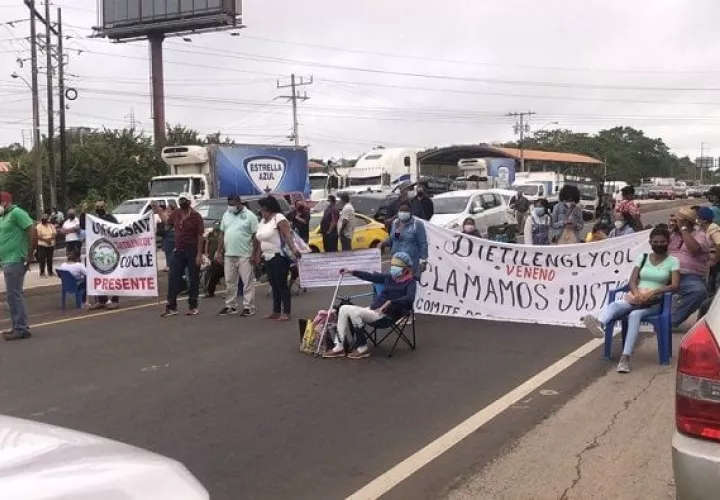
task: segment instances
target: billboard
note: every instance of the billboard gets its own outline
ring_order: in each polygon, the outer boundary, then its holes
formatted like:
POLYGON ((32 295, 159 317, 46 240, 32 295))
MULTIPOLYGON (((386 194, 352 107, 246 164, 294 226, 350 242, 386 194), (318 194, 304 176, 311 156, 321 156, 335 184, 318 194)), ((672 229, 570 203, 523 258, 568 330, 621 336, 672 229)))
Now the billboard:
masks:
POLYGON ((697 168, 702 169, 712 169, 714 166, 714 157, 697 157, 695 160, 695 164, 697 168))
POLYGON ((236 194, 243 195, 261 195, 273 192, 279 193, 302 192, 309 198, 310 188, 308 172, 308 157, 307 150, 303 148, 266 146, 256 145, 237 145, 218 148, 215 155, 217 191, 219 197, 225 197, 236 194))
POLYGON ((98 0, 101 5, 102 34, 112 39, 138 38, 153 34, 161 34, 210 29, 237 25, 241 14, 242 0, 98 0))

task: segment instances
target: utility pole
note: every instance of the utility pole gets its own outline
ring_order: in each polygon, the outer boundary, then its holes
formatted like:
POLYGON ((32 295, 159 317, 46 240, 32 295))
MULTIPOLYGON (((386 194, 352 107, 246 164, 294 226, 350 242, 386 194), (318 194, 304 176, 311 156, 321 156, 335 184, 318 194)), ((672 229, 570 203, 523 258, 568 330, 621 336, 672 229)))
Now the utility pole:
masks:
POLYGON ((705 162, 705 156, 704 156, 707 143, 705 142, 701 142, 701 150, 700 159, 698 163, 697 168, 699 171, 699 180, 700 184, 702 184, 703 178, 703 170, 705 162))
POLYGON ((163 56, 162 44, 165 36, 161 34, 155 34, 148 36, 150 47, 151 65, 152 105, 153 113, 154 139, 156 150, 159 156, 166 143, 165 99, 164 90, 164 79, 163 56))
POLYGON ((526 116, 529 120, 529 118, 537 113, 529 111, 527 112, 510 112, 505 115, 516 119, 516 122, 513 127, 515 134, 519 134, 520 165, 521 172, 525 172, 524 143, 524 134, 530 131, 529 124, 525 120, 526 116))
POLYGON ((47 136, 48 161, 50 182, 50 207, 57 207, 56 180, 54 150, 54 134, 53 79, 52 48, 51 33, 50 10, 50 4, 49 0, 45 0, 45 41, 46 63, 47 93, 47 125, 48 129, 47 136))
POLYGON ((281 85, 279 81, 277 81, 277 89, 291 88, 291 95, 277 96, 279 98, 288 100, 292 102, 293 128, 293 132, 291 136, 288 136, 288 139, 293 140, 296 147, 299 147, 300 143, 297 113, 297 101, 305 101, 309 99, 306 92, 300 93, 297 88, 313 84, 313 76, 311 76, 306 80, 304 77, 300 76, 298 80, 295 74, 291 74, 290 84, 281 85))
POLYGON ((62 17, 61 8, 57 8, 57 20, 58 26, 57 30, 58 44, 58 82, 59 104, 59 130, 60 152, 60 191, 63 207, 67 209, 68 200, 67 181, 67 163, 66 126, 66 116, 64 71, 65 59, 63 49, 62 22, 62 17))
POLYGON ((30 33, 31 55, 31 80, 32 102, 33 124, 33 148, 32 160, 36 175, 35 181, 36 201, 36 211, 37 219, 40 220, 44 211, 43 200, 43 174, 41 160, 41 145, 39 125, 38 64, 36 23, 35 18, 37 14, 35 8, 35 0, 25 0, 25 4, 30 8, 30 33))

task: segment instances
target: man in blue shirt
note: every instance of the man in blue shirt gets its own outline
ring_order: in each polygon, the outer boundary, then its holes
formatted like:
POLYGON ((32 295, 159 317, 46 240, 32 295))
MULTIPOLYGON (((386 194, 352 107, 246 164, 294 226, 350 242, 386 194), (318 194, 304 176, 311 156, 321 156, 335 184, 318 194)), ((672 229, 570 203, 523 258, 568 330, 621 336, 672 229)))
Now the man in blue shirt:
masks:
POLYGON ((713 212, 714 216, 713 222, 720 225, 720 186, 714 186, 709 189, 707 197, 711 204, 711 208, 713 212))

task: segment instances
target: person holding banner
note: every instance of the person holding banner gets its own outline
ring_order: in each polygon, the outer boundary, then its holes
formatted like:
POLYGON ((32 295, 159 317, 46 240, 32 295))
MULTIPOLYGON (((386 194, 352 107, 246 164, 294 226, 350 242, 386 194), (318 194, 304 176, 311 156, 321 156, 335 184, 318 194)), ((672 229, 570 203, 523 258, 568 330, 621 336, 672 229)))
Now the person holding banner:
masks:
POLYGON ((524 234, 524 245, 550 245, 551 219, 549 212, 547 199, 542 198, 535 201, 533 209, 529 217, 526 218, 523 230, 524 234))
POLYGON ((558 244, 571 244, 581 242, 580 234, 583 228, 584 224, 582 208, 579 204, 580 200, 580 193, 578 188, 574 185, 566 184, 560 190, 558 195, 559 201, 555 206, 552 213, 552 226, 554 230, 554 234, 553 241, 558 244))
POLYGON ((614 227, 608 235, 609 238, 613 238, 627 235, 635 233, 633 226, 635 222, 634 216, 629 212, 616 212, 614 215, 614 227))
MULTIPOLYGON (((113 296, 109 298, 107 296, 98 296, 96 303, 89 307, 89 310, 107 309, 112 310, 119 308, 119 296, 113 296)), ((107 212, 105 202, 101 200, 96 201, 95 216, 109 223, 118 224, 118 221, 114 215, 107 212)), ((80 248, 75 251, 80 255, 80 248)))
POLYGON ((428 243, 426 230, 423 222, 411 214, 411 205, 409 201, 402 201, 398 206, 397 218, 392 222, 390 234, 382 246, 390 246, 392 254, 400 253, 404 253, 410 256, 414 277, 419 278, 420 274, 425 271, 428 255, 428 243))
POLYGON ((675 293, 680 287, 680 261, 667 253, 670 240, 670 233, 664 226, 658 226, 651 231, 650 236, 651 254, 638 254, 629 282, 630 292, 622 299, 606 305, 596 317, 590 315, 583 318, 583 322, 593 335, 602 338, 606 327, 612 322, 627 317, 628 321, 627 333, 622 355, 617 368, 618 373, 630 373, 630 360, 643 318, 659 312, 663 295, 667 292, 675 293))
POLYGON ((182 289, 184 275, 187 270, 188 282, 188 302, 189 308, 186 315, 191 316, 199 314, 198 304, 199 298, 199 270, 202 264, 202 253, 204 241, 204 223, 200 214, 191 207, 191 195, 184 193, 179 196, 179 209, 174 210, 169 216, 167 211, 161 211, 156 208, 156 213, 160 216, 164 223, 169 223, 175 228, 175 246, 170 265, 169 283, 166 308, 161 317, 169 317, 177 315, 177 298, 182 289))
MULTIPOLYGON (((410 256, 404 252, 398 252, 393 255, 389 273, 372 273, 361 271, 345 269, 340 271, 344 274, 354 276, 365 281, 383 285, 383 291, 374 298, 370 307, 364 307, 352 305, 343 305, 338 309, 337 334, 334 340, 334 347, 323 354, 323 358, 336 358, 345 356, 344 341, 350 332, 350 325, 360 329, 366 324, 375 322, 385 317, 397 320, 408 314, 413 308, 417 286, 413 273, 413 262, 410 256)), ((361 359, 369 357, 370 353, 367 344, 367 339, 364 333, 359 331, 356 340, 357 347, 346 356, 351 359, 361 359)))

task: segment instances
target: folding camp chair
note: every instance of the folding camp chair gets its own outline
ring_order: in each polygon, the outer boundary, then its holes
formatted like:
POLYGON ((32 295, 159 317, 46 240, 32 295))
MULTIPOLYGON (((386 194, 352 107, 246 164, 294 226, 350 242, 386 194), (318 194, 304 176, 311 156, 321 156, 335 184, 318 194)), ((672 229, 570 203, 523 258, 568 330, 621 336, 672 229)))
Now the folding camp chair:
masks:
MULTIPOLYGON (((387 357, 392 357, 399 342, 402 339, 412 351, 416 349, 416 335, 414 309, 407 314, 399 319, 394 320, 388 317, 382 318, 376 322, 364 324, 364 327, 359 329, 351 324, 351 328, 355 336, 357 346, 357 339, 359 335, 365 335, 366 339, 376 347, 380 346, 384 342, 394 334, 395 340, 387 357), (409 326, 411 327, 411 336, 412 340, 405 334, 405 328, 409 326)), ((383 284, 373 284, 373 293, 354 296, 351 298, 356 298, 364 296, 371 296, 376 297, 383 291, 383 284)), ((351 304, 350 297, 341 299, 341 304, 351 304)))

